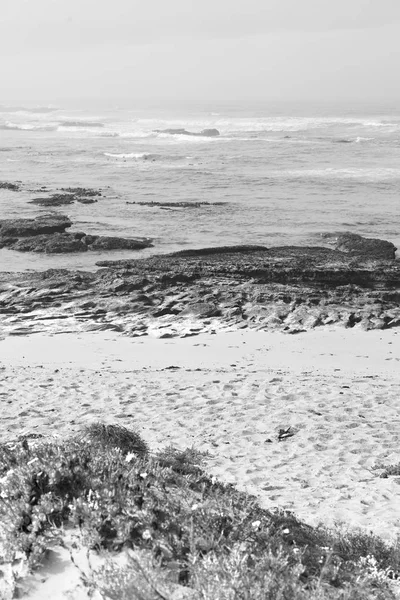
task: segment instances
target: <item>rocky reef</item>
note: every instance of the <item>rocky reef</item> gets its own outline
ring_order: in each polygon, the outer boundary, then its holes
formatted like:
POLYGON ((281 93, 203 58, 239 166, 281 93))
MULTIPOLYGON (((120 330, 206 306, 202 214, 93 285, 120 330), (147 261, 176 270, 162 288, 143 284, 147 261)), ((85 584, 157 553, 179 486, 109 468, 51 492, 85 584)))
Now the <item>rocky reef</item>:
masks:
POLYGON ((16 191, 14 192, 20 191, 20 185, 19 183, 5 182, 1 182, 0 180, 0 189, 5 189, 11 191, 16 191))
POLYGON ((323 237, 329 241, 336 249, 345 252, 355 255, 386 259, 394 259, 397 248, 390 242, 384 240, 367 238, 363 237, 360 235, 348 232, 337 234, 325 234, 323 237))
POLYGON ((65 215, 53 214, 48 214, 32 219, 25 218, 19 219, 10 219, 0 220, 0 245, 7 246, 7 240, 13 242, 20 237, 34 236, 42 234, 47 234, 64 233, 67 228, 71 227, 72 223, 70 219, 65 215))
POLYGON ((97 202, 96 197, 103 195, 100 190, 96 190, 89 188, 84 188, 78 187, 76 188, 61 188, 61 193, 54 193, 47 197, 40 197, 32 199, 29 203, 47 207, 54 207, 71 204, 77 202, 84 204, 91 204, 97 202))
POLYGON ((85 252, 89 250, 115 250, 119 249, 138 250, 152 246, 151 240, 144 238, 127 238, 93 235, 89 235, 83 232, 66 232, 66 229, 72 226, 71 220, 66 215, 50 214, 31 219, 16 219, 0 220, 0 248, 6 247, 20 252, 55 253, 85 252))
POLYGON ((400 326, 400 260, 376 258, 373 252, 359 255, 323 247, 289 247, 237 246, 186 251, 143 259, 99 262, 100 269, 94 273, 53 270, 40 273, 0 274, 0 324, 4 334, 25 334, 30 332, 111 329, 132 336, 151 334, 160 337, 186 336, 204 332, 239 329, 276 330, 294 334, 323 325, 336 325, 369 329, 384 329, 400 326))

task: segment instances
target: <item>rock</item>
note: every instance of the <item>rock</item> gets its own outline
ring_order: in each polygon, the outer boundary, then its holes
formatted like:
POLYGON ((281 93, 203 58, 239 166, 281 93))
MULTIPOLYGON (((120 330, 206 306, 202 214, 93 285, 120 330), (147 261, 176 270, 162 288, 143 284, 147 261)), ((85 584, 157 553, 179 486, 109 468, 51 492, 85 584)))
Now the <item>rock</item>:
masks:
POLYGON ((22 238, 10 246, 13 250, 24 252, 62 253, 77 252, 85 252, 88 248, 81 240, 76 238, 72 235, 67 233, 56 233, 54 234, 48 234, 38 235, 22 238))
POLYGON ((77 202, 81 203, 82 204, 92 204, 97 202, 97 200, 93 198, 82 198, 78 197, 77 199, 76 197, 77 202))
POLYGON ((99 190, 94 189, 90 188, 76 187, 70 187, 66 188, 61 188, 61 191, 69 193, 76 197, 88 197, 101 196, 102 192, 99 190))
POLYGON ((216 137, 220 135, 220 133, 217 129, 213 128, 208 128, 210 129, 205 129, 200 132, 201 137, 202 136, 211 137, 216 137))
POLYGON ((201 202, 167 202, 149 201, 145 201, 131 202, 127 201, 126 204, 155 207, 166 208, 199 208, 203 206, 219 206, 224 205, 229 203, 226 202, 209 202, 205 201, 201 202))
POLYGON ((193 136, 212 137, 216 137, 220 135, 220 132, 216 129, 212 128, 208 129, 204 129, 199 132, 192 132, 188 131, 183 128, 170 128, 166 129, 160 130, 155 130, 156 133, 163 133, 171 135, 182 135, 193 136))
POLYGON ((7 247, 13 250, 24 252, 62 253, 73 252, 85 252, 90 249, 95 251, 124 249, 129 250, 137 250, 152 246, 151 242, 148 238, 133 239, 103 236, 87 235, 83 232, 66 233, 65 229, 73 224, 68 217, 61 215, 46 215, 35 219, 26 219, 4 220, 0 221, 0 247, 7 247))
POLYGON ((198 249, 192 249, 179 251, 171 254, 170 257, 197 257, 214 255, 219 256, 225 254, 242 254, 267 251, 268 250, 265 246, 249 245, 239 245, 237 246, 229 246, 213 247, 198 249))
POLYGON ((395 257, 396 247, 390 242, 383 240, 363 237, 357 234, 349 233, 338 234, 335 243, 335 248, 340 251, 347 252, 356 255, 378 259, 394 259, 395 257))
POLYGON ((0 189, 5 189, 11 191, 16 191, 14 192, 20 191, 20 185, 15 183, 5 182, 1 182, 0 180, 0 189))
MULTIPOLYGON (((133 250, 143 249, 152 245, 150 240, 145 238, 141 239, 131 239, 114 237, 102 236, 90 236, 91 240, 89 246, 90 250, 116 250, 120 249, 133 250)), ((88 236, 86 236, 85 240, 88 236)))
POLYGON ((14 219, 0 220, 0 238, 13 237, 21 237, 44 234, 57 233, 61 233, 65 231, 65 229, 71 227, 72 223, 68 217, 64 215, 49 214, 32 219, 14 219))
MULTIPOLYGON (((94 273, 53 270, 42 273, 0 274, 0 327, 5 334, 17 331, 43 331, 56 321, 58 332, 71 327, 71 321, 75 316, 77 329, 112 329, 134 336, 156 331, 173 336, 215 331, 220 327, 281 331, 294 335, 327 324, 349 328, 377 329, 400 326, 400 260, 376 259, 325 248, 313 247, 285 247, 275 248, 234 246, 222 248, 207 248, 146 258, 102 262, 106 267, 94 273)), ((90 251, 97 243, 109 249, 115 249, 115 239, 65 232, 47 235, 25 236, 12 243, 36 251, 80 251, 83 245, 90 251)))
POLYGON ((97 202, 96 196, 101 196, 101 191, 89 188, 72 187, 70 188, 61 188, 62 193, 55 193, 48 197, 43 197, 35 198, 29 202, 41 206, 55 206, 68 205, 77 202, 84 204, 89 204, 97 202))
POLYGON ((220 314, 219 308, 213 304, 204 302, 196 302, 187 306, 179 315, 192 315, 199 318, 206 318, 216 316, 220 314))
POLYGON ((70 194, 54 194, 47 198, 41 197, 33 199, 28 203, 35 204, 41 206, 58 206, 72 204, 74 201, 74 197, 70 194))

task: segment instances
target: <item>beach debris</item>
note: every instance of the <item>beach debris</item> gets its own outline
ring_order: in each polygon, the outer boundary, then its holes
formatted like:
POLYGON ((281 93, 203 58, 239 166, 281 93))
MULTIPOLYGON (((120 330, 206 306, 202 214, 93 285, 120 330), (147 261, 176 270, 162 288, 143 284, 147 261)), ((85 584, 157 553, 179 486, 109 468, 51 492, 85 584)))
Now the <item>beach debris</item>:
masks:
POLYGON ((287 429, 279 429, 278 436, 278 441, 282 441, 289 438, 290 437, 294 436, 295 432, 292 428, 292 427, 289 426, 287 429))

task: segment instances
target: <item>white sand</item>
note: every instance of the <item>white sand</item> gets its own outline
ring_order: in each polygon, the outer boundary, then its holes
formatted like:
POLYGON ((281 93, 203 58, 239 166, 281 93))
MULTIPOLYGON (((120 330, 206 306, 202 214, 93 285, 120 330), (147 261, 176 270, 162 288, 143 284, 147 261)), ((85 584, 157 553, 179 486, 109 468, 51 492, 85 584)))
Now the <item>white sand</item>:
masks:
POLYGON ((67 334, 51 336, 10 337, 0 342, 0 399, 3 425, 1 439, 11 439, 22 433, 35 433, 64 435, 78 430, 81 425, 98 420, 138 428, 153 449, 172 443, 181 448, 193 445, 211 453, 207 468, 211 473, 256 495, 264 507, 277 506, 291 510, 309 523, 342 521, 351 526, 360 526, 389 538, 400 533, 399 478, 380 479, 372 466, 400 462, 400 335, 395 331, 328 330, 324 329, 293 336, 260 332, 238 332, 179 339, 126 338, 106 333, 67 334), (296 435, 278 442, 278 429, 292 427, 296 435))

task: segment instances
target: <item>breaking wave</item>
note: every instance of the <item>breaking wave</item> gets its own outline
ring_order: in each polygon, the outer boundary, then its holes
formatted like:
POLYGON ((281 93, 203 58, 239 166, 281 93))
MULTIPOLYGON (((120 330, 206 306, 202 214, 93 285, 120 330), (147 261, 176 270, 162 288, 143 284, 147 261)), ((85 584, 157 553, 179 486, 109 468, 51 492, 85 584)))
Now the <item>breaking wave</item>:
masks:
POLYGON ((102 128, 105 126, 103 122, 90 121, 78 120, 74 121, 70 120, 72 121, 63 121, 59 124, 59 128, 102 128))
POLYGON ((29 123, 17 123, 6 121, 4 124, 0 124, 0 129, 5 130, 28 131, 55 131, 58 125, 52 124, 41 124, 41 125, 29 123))
POLYGON ((145 160, 150 159, 155 159, 157 155, 145 152, 141 153, 112 153, 104 152, 104 156, 115 158, 126 159, 138 159, 136 160, 143 159, 145 160))
POLYGON ((150 161, 171 162, 175 162, 185 160, 189 160, 193 158, 189 156, 166 154, 157 153, 143 152, 122 153, 104 152, 103 155, 110 158, 125 160, 130 159, 138 161, 150 161))
POLYGON ((276 178, 301 179, 351 179, 365 181, 383 181, 396 180, 400 179, 400 168, 375 168, 370 169, 366 168, 326 168, 322 169, 286 170, 270 172, 269 176, 276 178))
POLYGON ((50 113, 55 112, 60 109, 53 107, 34 107, 12 106, 8 106, 0 105, 0 112, 7 113, 12 113, 23 112, 37 114, 46 114, 50 113))

